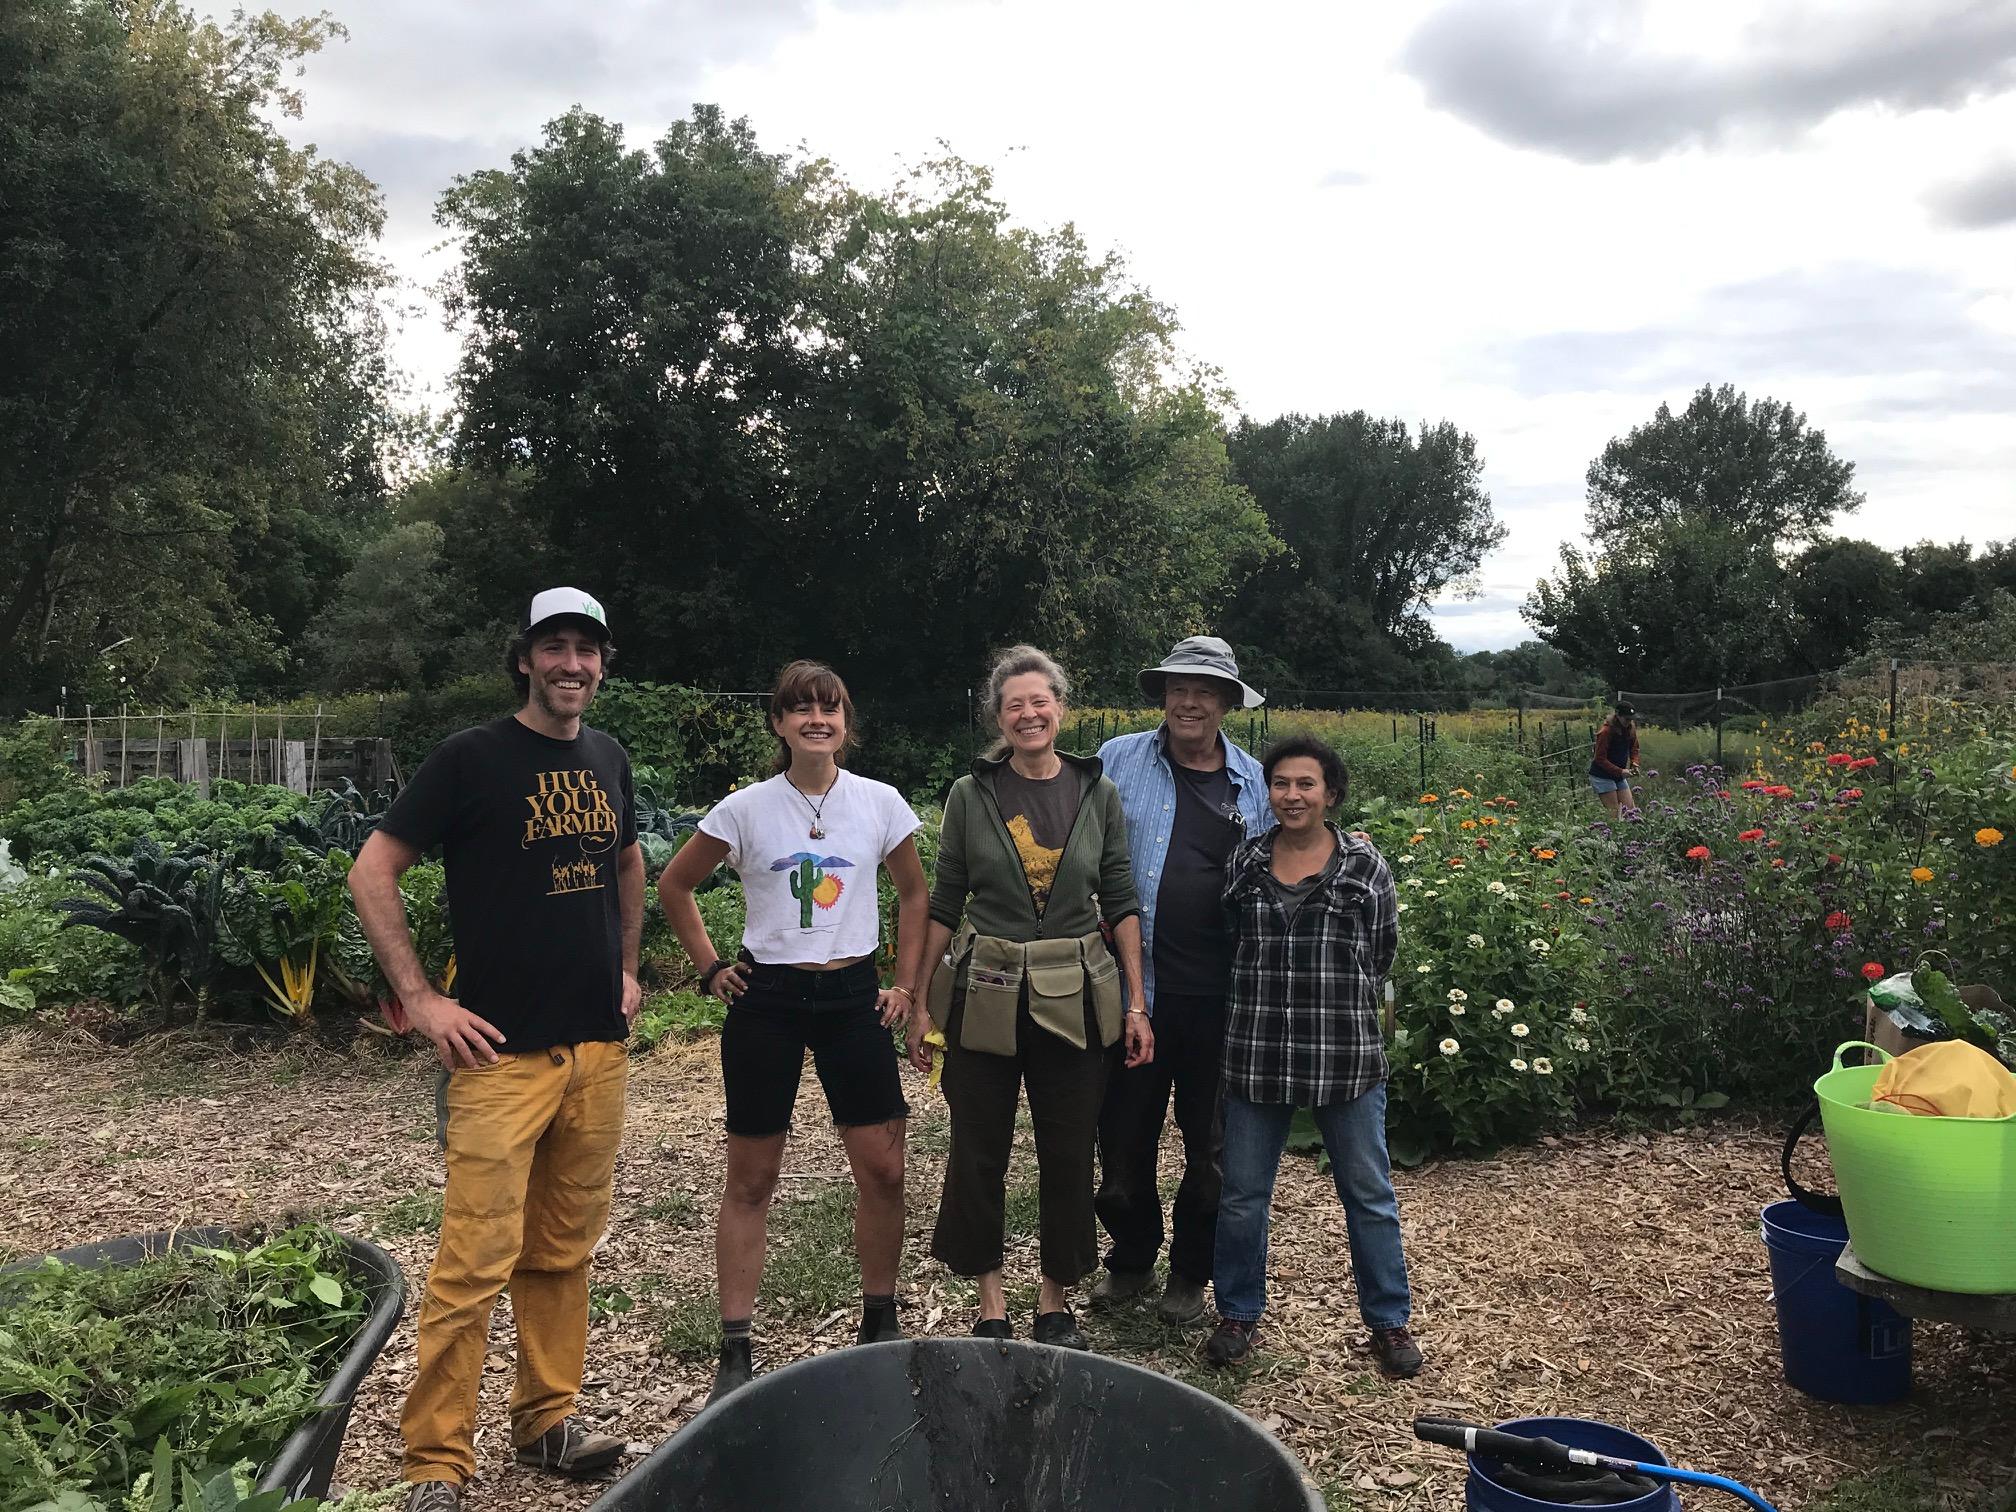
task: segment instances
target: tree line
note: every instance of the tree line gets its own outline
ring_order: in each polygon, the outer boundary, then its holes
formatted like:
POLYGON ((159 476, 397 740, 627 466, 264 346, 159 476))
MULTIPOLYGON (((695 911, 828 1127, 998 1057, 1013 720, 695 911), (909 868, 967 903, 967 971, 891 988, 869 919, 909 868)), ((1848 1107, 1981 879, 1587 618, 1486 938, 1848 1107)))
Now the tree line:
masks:
POLYGON ((1462 658, 1435 635, 1427 605, 1466 592, 1501 539, 1476 439, 1454 423, 1344 414, 1237 420, 1218 374, 1182 351, 1176 314, 1075 231, 1018 225, 983 166, 942 156, 879 194, 852 185, 825 159, 766 150, 750 125, 702 105, 646 147, 578 107, 501 165, 474 166, 441 193, 436 215, 460 252, 442 292, 463 346, 447 417, 413 414, 387 356, 381 197, 362 173, 291 143, 274 122, 302 109, 294 74, 343 28, 327 18, 202 20, 173 0, 20 0, 0 11, 0 287, 0 628, 0 713, 76 703, 434 687, 495 668, 503 638, 536 588, 578 581, 613 606, 624 673, 703 687, 756 688, 790 655, 826 655, 886 708, 945 708, 999 644, 1034 637, 1061 656, 1094 696, 1132 696, 1132 673, 1179 635, 1213 629, 1273 688, 1594 692, 1605 682, 1681 686, 1712 662, 1790 664, 1863 626, 1874 602, 1903 625, 1961 568, 2006 587, 2008 554, 1929 547, 1901 558, 1824 537, 1825 522, 1852 505, 1851 468, 1768 403, 1701 424, 1663 452, 1633 431, 1591 469, 1591 541, 1528 606, 1540 641, 1462 658), (1751 481, 1705 491, 1687 477, 1734 441, 1761 447, 1751 481), (1788 484, 1774 446, 1803 451, 1788 484))

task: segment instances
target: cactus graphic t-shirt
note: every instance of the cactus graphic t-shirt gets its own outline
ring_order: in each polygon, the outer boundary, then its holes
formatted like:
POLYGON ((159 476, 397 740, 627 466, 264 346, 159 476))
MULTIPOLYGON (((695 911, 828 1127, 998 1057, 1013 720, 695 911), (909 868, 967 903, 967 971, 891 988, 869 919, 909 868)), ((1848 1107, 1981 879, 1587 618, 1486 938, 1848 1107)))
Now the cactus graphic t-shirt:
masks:
POLYGON ((452 735, 431 752, 381 821, 385 832, 427 853, 439 847, 444 864, 457 967, 453 995, 508 1036, 504 1052, 525 1052, 584 1042, 624 1040, 618 858, 636 839, 630 762, 618 741, 585 725, 572 741, 555 740, 508 717, 452 735))
POLYGON ((920 827, 915 813, 894 787, 842 770, 826 795, 801 795, 782 774, 727 795, 700 821, 700 831, 728 845, 727 862, 742 881, 747 915, 742 945, 757 962, 768 965, 815 965, 874 954, 878 945, 877 869, 885 857, 920 827))

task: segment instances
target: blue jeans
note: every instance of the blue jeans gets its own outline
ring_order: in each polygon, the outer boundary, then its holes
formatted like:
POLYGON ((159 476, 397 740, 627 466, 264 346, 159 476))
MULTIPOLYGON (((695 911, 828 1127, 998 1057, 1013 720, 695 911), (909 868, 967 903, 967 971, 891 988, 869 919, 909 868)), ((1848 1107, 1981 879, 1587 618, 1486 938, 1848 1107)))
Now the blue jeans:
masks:
MULTIPOLYGON (((1404 1326, 1412 1313, 1396 1196, 1392 1185, 1386 1140, 1386 1090, 1383 1082, 1354 1099, 1313 1109, 1343 1205, 1361 1317, 1369 1329, 1404 1326)), ((1294 1111, 1289 1105, 1255 1104, 1227 1091, 1224 1110, 1223 1181, 1215 1243, 1214 1290, 1220 1316, 1234 1321, 1257 1322, 1264 1313, 1271 1199, 1294 1111)))

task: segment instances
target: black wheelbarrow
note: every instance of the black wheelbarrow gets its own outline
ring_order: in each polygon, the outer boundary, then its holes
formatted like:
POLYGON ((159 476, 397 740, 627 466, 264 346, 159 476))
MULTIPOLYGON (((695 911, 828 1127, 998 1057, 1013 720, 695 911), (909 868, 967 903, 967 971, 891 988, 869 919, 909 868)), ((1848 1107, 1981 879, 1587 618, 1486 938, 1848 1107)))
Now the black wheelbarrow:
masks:
POLYGON ((821 1355, 764 1376, 704 1411, 597 1501, 590 1512, 971 1512, 1192 1512, 1323 1512, 1324 1500, 1286 1449, 1255 1421, 1210 1395, 1164 1375, 1094 1354, 1024 1343, 930 1338, 856 1347, 821 1355))

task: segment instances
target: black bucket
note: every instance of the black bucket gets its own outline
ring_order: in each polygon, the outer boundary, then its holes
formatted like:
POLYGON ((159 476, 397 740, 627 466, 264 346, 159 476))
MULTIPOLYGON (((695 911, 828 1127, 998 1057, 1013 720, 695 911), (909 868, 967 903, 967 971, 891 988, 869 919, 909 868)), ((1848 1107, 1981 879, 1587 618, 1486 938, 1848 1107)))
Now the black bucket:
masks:
POLYGON ((937 1512, 947 1508, 1018 1512, 1323 1512, 1324 1500, 1281 1444, 1251 1419, 1214 1397, 1161 1374, 1090 1353, 980 1339, 917 1339, 838 1350, 763 1376, 702 1413, 596 1502, 590 1512, 937 1512))
MULTIPOLYGON (((359 1329, 318 1400, 318 1410, 283 1443, 274 1458, 259 1468, 258 1491, 283 1490, 293 1499, 323 1496, 329 1489, 358 1388, 399 1322, 404 1303, 404 1274, 390 1254, 365 1240, 342 1236, 351 1276, 367 1293, 367 1310, 359 1329)), ((54 1259, 85 1269, 131 1265, 173 1249, 191 1246, 242 1248, 245 1240, 227 1228, 199 1227, 99 1241, 56 1252, 54 1259)))

